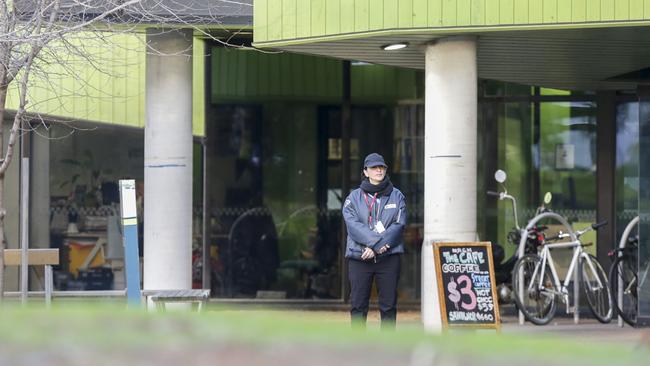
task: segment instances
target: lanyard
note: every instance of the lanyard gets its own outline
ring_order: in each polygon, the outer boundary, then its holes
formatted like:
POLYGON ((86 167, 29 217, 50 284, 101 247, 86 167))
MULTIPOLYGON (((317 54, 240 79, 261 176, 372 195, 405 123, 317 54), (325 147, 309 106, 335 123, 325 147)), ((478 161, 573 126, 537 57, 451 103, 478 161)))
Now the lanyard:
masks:
POLYGON ((377 193, 374 194, 371 202, 368 201, 368 195, 364 193, 364 197, 367 207, 368 205, 369 212, 368 223, 371 228, 372 226, 372 213, 373 207, 376 201, 377 197, 377 193))

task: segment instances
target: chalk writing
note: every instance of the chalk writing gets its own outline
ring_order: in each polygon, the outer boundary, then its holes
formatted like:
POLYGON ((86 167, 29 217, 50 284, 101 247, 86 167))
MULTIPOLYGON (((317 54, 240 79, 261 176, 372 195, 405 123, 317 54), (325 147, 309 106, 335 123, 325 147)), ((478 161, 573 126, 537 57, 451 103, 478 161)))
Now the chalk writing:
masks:
POLYGON ((488 242, 482 245, 457 243, 435 244, 437 269, 440 280, 441 291, 444 295, 441 299, 445 304, 445 315, 448 324, 470 325, 475 324, 494 325, 498 318, 498 308, 494 298, 493 285, 490 272, 490 254, 488 250, 488 242))

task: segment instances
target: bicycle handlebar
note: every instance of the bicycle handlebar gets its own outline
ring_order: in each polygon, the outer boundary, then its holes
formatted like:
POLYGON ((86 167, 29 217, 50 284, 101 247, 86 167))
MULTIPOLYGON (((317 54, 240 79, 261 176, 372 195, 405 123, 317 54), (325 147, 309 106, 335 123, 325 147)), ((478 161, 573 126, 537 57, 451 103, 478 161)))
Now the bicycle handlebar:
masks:
POLYGON ((492 191, 486 191, 487 195, 499 197, 502 195, 498 192, 492 191))
MULTIPOLYGON (((596 230, 603 226, 607 225, 609 221, 605 220, 601 222, 593 224, 586 228, 581 230, 575 231, 576 238, 577 237, 579 237, 591 230, 596 230)), ((555 241, 561 239, 566 238, 570 236, 568 233, 559 232, 557 235, 550 237, 545 238, 546 241, 555 241)))
POLYGON ((605 220, 599 223, 592 224, 591 227, 594 230, 596 230, 603 226, 607 225, 608 224, 608 220, 605 220))
POLYGON ((588 227, 581 230, 579 230, 575 232, 577 237, 579 237, 587 232, 591 230, 596 230, 603 226, 607 225, 608 223, 608 221, 607 220, 601 221, 603 222, 593 224, 588 227))

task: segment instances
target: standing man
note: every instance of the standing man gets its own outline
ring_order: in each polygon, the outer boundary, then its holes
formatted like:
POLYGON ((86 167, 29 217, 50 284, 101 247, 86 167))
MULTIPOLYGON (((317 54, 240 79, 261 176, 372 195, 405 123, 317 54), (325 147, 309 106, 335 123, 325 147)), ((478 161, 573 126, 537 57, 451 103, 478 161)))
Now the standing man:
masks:
POLYGON ((343 215, 347 229, 346 257, 348 261, 348 271, 351 288, 351 322, 365 327, 368 311, 371 288, 374 279, 377 287, 382 329, 394 329, 397 310, 397 287, 399 279, 401 263, 401 255, 404 251, 403 240, 403 232, 406 222, 406 208, 405 197, 398 189, 394 188, 387 174, 387 166, 382 156, 376 153, 371 153, 365 158, 360 187, 352 191, 344 202, 343 215))

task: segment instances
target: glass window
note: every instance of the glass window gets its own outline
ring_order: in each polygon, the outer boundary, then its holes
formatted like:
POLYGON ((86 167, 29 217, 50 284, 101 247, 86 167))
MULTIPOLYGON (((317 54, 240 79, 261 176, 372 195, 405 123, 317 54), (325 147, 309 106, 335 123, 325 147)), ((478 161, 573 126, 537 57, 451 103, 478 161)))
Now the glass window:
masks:
MULTIPOLYGON (((596 221, 597 192, 596 187, 596 102, 541 102, 540 141, 539 153, 540 159, 540 193, 550 192, 554 196, 550 208, 567 219, 574 229, 583 229, 596 221)), ((559 252, 556 257, 561 267, 568 268, 571 257, 570 251, 559 252)), ((583 243, 596 243, 597 233, 593 230, 580 237, 583 243)), ((587 252, 596 255, 596 244, 585 248, 587 252)), ((549 233, 562 228, 556 223, 552 223, 557 226, 549 225, 549 233)))
POLYGON ((640 322, 647 322, 650 317, 650 282, 646 280, 650 261, 650 236, 644 233, 650 232, 650 222, 649 218, 650 210, 650 109, 650 102, 643 100, 639 104, 639 151, 638 155, 639 169, 639 214, 640 218, 639 227, 639 244, 638 267, 639 271, 638 298, 638 315, 640 322))
POLYGON ((420 256, 423 237, 424 189, 424 106, 420 104, 407 104, 396 107, 393 126, 393 147, 390 171, 392 181, 404 194, 406 198, 408 214, 408 219, 404 234, 405 253, 402 258, 402 269, 398 291, 401 299, 410 300, 416 300, 420 298, 421 282, 420 256))
MULTIPOLYGON (((517 198, 519 224, 524 225, 533 217, 546 191, 553 194, 551 209, 567 218, 575 228, 582 228, 594 221, 596 216, 596 102, 511 102, 507 101, 484 100, 480 106, 479 143, 479 153, 487 158, 479 160, 479 207, 479 227, 481 238, 503 245, 509 257, 516 249, 516 245, 505 245, 508 232, 514 227, 514 217, 510 203, 485 196, 485 190, 501 190, 493 178, 495 169, 504 169, 509 177, 505 184, 509 193, 517 198)), ((584 238, 586 242, 595 242, 595 233, 584 238)), ((595 245, 588 250, 595 252, 595 245)), ((551 232, 560 228, 550 228, 551 232)))
POLYGON ((548 191, 553 193, 553 209, 572 221, 591 222, 595 221, 596 175, 596 111, 595 102, 555 102, 551 103, 541 103, 540 144, 540 193, 548 191))
MULTIPOLYGON (((220 105, 215 107, 207 127, 207 188, 210 213, 212 260, 212 288, 215 296, 242 298, 322 299, 341 299, 348 284, 344 272, 341 206, 346 193, 342 191, 341 115, 340 107, 327 107, 304 103, 270 102, 258 105, 220 105)), ((357 106, 352 109, 351 124, 350 188, 354 189, 359 186, 363 159, 369 152, 378 152, 386 157, 394 184, 406 195, 409 209, 409 224, 405 232, 406 250, 399 292, 402 299, 416 300, 419 296, 420 266, 419 254, 422 240, 423 134, 423 108, 422 103, 396 107, 378 106, 357 106)))
MULTIPOLYGON (((59 290, 105 290, 125 288, 123 264, 123 247, 118 214, 119 210, 119 199, 118 180, 123 179, 135 179, 138 195, 142 198, 144 173, 144 135, 142 130, 108 126, 100 127, 87 131, 75 130, 63 125, 52 125, 50 129, 49 157, 50 161, 50 230, 51 246, 60 249, 61 257, 60 265, 55 267, 55 288, 59 290), (104 243, 103 250, 92 252, 95 246, 104 243), (88 270, 83 269, 84 261, 89 261, 88 270)), ((142 213, 139 209, 137 218, 142 219, 142 213)))
POLYGON ((625 228, 630 221, 638 215, 639 199, 639 102, 630 102, 628 103, 622 103, 617 106, 617 112, 616 119, 617 127, 616 150, 616 176, 617 238, 620 238, 625 228))
POLYGON ((208 196, 210 209, 213 284, 212 288, 216 296, 258 298, 340 298, 339 239, 336 234, 341 223, 330 220, 329 212, 319 199, 326 188, 319 180, 324 141, 319 141, 317 107, 307 104, 268 103, 261 105, 223 105, 216 107, 207 129, 208 169, 208 196))
POLYGON ((210 227, 213 295, 218 297, 316 299, 345 298, 347 285, 343 248, 341 206, 345 195, 343 187, 356 188, 359 183, 362 159, 370 152, 382 153, 391 166, 391 175, 397 186, 406 194, 411 218, 406 233, 408 244, 405 267, 400 286, 401 298, 416 299, 419 295, 419 252, 421 244, 422 207, 423 107, 421 102, 395 108, 400 100, 417 100, 423 96, 423 72, 387 66, 353 63, 350 69, 352 110, 350 128, 350 180, 344 184, 341 121, 341 100, 343 96, 343 62, 321 57, 288 54, 276 55, 253 53, 242 54, 219 46, 211 45, 211 100, 206 127, 206 187, 210 227))

